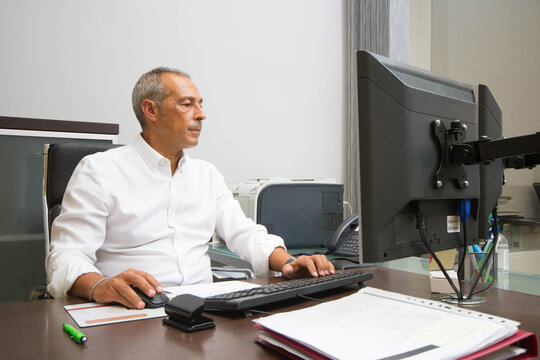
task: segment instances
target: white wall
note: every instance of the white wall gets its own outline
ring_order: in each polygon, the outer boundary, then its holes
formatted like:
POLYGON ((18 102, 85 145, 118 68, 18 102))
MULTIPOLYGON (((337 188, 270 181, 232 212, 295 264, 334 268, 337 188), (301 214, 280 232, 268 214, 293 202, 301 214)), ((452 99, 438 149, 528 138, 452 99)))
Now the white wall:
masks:
POLYGON ((0 4, 0 45, 3 53, 0 59, 0 115, 98 122, 115 122, 120 124, 119 143, 129 143, 140 129, 131 109, 130 95, 133 85, 142 73, 160 65, 176 67, 190 72, 205 99, 206 119, 199 147, 189 151, 191 156, 208 160, 216 164, 229 183, 257 177, 280 176, 294 178, 333 177, 342 182, 344 169, 345 73, 345 27, 342 1, 317 0, 277 0, 269 1, 227 0, 178 1, 108 0, 87 1, 55 0, 47 1, 3 0, 0 4))
MULTIPOLYGON (((530 0, 438 0, 432 2, 432 71, 472 84, 481 83, 488 85, 495 97, 503 113, 503 135, 509 137, 529 134, 540 131, 540 68, 540 42, 538 38, 540 31, 540 1, 530 0)), ((503 194, 512 196, 513 200, 507 204, 507 209, 524 211, 526 216, 540 217, 540 206, 531 185, 535 181, 540 181, 540 166, 533 170, 506 170, 507 185, 503 189, 503 194)))

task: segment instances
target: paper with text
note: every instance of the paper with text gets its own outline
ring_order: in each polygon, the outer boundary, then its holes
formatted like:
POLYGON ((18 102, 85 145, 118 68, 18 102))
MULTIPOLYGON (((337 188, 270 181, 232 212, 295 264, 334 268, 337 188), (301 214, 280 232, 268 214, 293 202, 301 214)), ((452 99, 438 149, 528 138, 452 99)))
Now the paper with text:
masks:
POLYGON ((253 320, 264 327, 311 348, 330 358, 341 359, 380 359, 393 356, 399 358, 422 359, 451 359, 475 352, 514 334, 519 323, 510 320, 492 316, 430 300, 412 297, 367 287, 345 298, 303 309, 253 320))
POLYGON ((87 303, 82 304, 64 306, 65 309, 77 324, 80 327, 85 327, 131 321, 147 319, 166 316, 165 312, 163 308, 149 309, 144 309, 140 310, 136 309, 129 309, 121 305, 111 304, 87 303))

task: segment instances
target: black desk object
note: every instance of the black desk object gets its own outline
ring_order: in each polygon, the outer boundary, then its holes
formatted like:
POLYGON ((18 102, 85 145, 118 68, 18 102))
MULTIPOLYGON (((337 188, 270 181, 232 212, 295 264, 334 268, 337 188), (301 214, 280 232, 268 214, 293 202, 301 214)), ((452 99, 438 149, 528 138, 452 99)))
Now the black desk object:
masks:
POLYGON ((237 291, 229 293, 217 295, 206 298, 205 305, 205 310, 244 311, 263 305, 274 304, 281 301, 295 298, 302 295, 309 295, 354 284, 360 284, 365 281, 369 280, 373 277, 371 273, 351 272, 338 272, 333 275, 315 278, 305 278, 285 281, 274 284, 266 285, 246 290, 237 291))

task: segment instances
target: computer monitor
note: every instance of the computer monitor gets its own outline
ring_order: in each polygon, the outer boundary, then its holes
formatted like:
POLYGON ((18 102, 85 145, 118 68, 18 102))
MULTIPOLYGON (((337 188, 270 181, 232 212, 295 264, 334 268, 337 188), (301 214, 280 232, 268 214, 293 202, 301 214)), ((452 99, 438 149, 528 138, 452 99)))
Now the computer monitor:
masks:
MULTIPOLYGON (((420 255, 428 252, 417 227, 419 213, 425 228, 426 238, 433 251, 462 247, 465 230, 468 244, 478 243, 479 224, 487 224, 489 214, 499 195, 502 181, 497 185, 489 177, 492 173, 486 164, 481 172, 480 165, 460 165, 452 163, 447 150, 448 144, 457 144, 479 140, 480 121, 495 136, 499 135, 500 128, 492 128, 493 119, 500 121, 500 112, 484 111, 479 118, 478 92, 474 86, 453 80, 365 51, 357 51, 358 129, 360 172, 360 202, 363 262, 377 262, 420 255), (470 214, 466 228, 460 222, 459 199, 468 199, 470 203, 470 214), (489 199, 482 189, 488 189, 487 183, 496 185, 487 191, 493 196, 489 199)), ((493 109, 494 99, 486 88, 482 88, 482 99, 488 104, 486 109, 493 109)))
MULTIPOLYGON (((481 193, 479 211, 478 235, 480 239, 487 239, 489 236, 489 231, 490 225, 488 220, 502 193, 502 187, 504 180, 504 172, 503 159, 498 159, 484 163, 480 163, 481 193)), ((478 85, 478 105, 479 133, 480 139, 498 139, 502 138, 502 112, 488 87, 482 84, 478 85)))

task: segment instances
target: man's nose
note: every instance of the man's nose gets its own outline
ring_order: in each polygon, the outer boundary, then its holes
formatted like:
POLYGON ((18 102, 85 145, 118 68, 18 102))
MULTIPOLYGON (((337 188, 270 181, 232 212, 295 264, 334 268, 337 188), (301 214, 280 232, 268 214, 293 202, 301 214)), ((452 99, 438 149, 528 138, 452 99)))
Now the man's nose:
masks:
POLYGON ((197 104, 196 106, 196 110, 195 117, 197 120, 202 120, 206 119, 206 115, 203 108, 201 104, 197 104))

